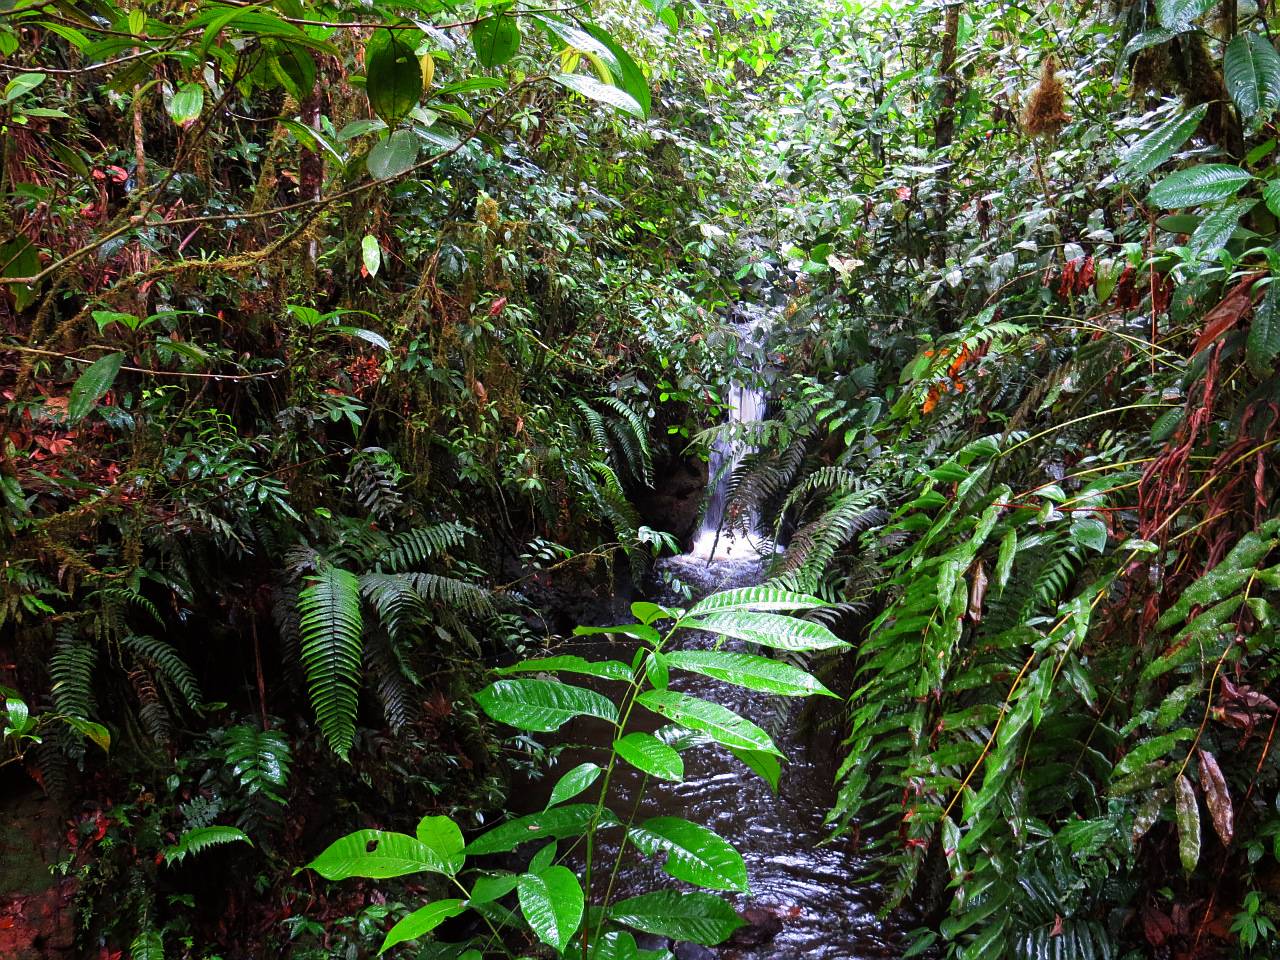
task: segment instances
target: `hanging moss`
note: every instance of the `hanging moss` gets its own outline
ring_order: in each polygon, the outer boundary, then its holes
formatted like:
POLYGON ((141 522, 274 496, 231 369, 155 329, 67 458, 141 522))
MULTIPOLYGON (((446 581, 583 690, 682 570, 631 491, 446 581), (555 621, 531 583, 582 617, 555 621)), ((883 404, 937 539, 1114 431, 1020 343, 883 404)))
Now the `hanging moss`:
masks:
POLYGON ((1058 65, 1054 56, 1050 53, 1043 61, 1039 81, 1024 104, 1021 120, 1024 130, 1031 136, 1055 136, 1070 119, 1064 109, 1065 97, 1062 82, 1057 76, 1058 65))

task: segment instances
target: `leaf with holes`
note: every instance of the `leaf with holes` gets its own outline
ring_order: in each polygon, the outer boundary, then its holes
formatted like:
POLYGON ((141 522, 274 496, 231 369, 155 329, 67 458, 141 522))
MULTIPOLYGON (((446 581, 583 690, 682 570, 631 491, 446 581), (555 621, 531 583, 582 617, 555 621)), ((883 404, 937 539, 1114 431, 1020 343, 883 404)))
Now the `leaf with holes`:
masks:
POLYGON ((728 903, 715 895, 697 892, 687 893, 668 890, 647 893, 618 902, 609 909, 609 916, 613 921, 657 936, 709 946, 723 942, 745 923, 728 903))
POLYGON ((748 689, 784 696, 835 695, 812 675, 788 664, 757 655, 733 652, 697 650, 681 650, 664 655, 668 666, 700 674, 748 689))
POLYGON ((641 771, 661 779, 678 782, 683 779, 684 773, 683 760, 675 749, 650 734, 642 732, 633 732, 614 742, 613 747, 624 760, 641 771))
POLYGON ((386 879, 422 872, 436 873, 451 876, 456 872, 457 854, 439 850, 417 838, 403 834, 372 829, 354 832, 334 842, 306 866, 329 880, 334 881, 357 877, 372 879, 386 879))
POLYGON ((1171 209, 1230 199, 1254 178, 1251 174, 1237 166, 1226 164, 1200 164, 1174 172, 1153 186, 1148 195, 1150 202, 1163 209, 1171 209))
POLYGON ((420 937, 434 929, 446 920, 462 913, 468 907, 464 901, 457 899, 446 899, 431 903, 411 913, 395 924, 387 934, 379 951, 379 956, 395 945, 420 937))
POLYGON ((637 697, 637 702, 648 709, 689 729, 705 734, 726 747, 761 751, 781 756, 780 752, 766 733, 756 725, 719 704, 671 691, 661 690, 649 690, 637 697))
POLYGON ((67 409, 68 419, 73 423, 82 420, 111 388, 121 369, 124 357, 124 352, 116 352, 107 355, 94 362, 77 379, 70 392, 67 409))
POLYGON ((552 732, 559 729, 564 723, 576 716, 591 716, 611 722, 617 721, 617 708, 609 699, 593 691, 551 680, 522 679, 498 680, 476 695, 476 700, 484 711, 493 719, 521 729, 542 732, 552 732))
POLYGON ((413 44, 406 41, 401 31, 378 29, 373 32, 365 46, 366 80, 366 92, 372 109, 387 125, 393 127, 409 114, 422 96, 424 75, 413 44))
POLYGON ((584 910, 584 897, 582 889, 575 874, 564 866, 550 866, 536 874, 528 873, 519 878, 517 892, 521 910, 530 927, 542 942, 562 952, 581 922, 584 910))
POLYGON ((647 855, 664 852, 668 855, 663 869, 674 878, 706 888, 744 893, 748 891, 747 871, 742 856, 730 843, 709 829, 679 817, 655 817, 631 829, 628 835, 639 850, 647 855))

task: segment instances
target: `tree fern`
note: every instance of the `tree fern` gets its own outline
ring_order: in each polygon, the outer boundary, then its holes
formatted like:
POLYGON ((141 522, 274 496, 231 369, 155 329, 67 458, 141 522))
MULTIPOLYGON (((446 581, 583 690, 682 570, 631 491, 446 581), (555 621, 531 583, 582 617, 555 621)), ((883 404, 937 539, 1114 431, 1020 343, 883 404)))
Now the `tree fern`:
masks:
POLYGON ((354 740, 360 678, 363 622, 359 577, 345 570, 327 564, 315 575, 308 578, 298 597, 301 643, 301 657, 312 703, 320 730, 331 747, 345 760, 354 740))

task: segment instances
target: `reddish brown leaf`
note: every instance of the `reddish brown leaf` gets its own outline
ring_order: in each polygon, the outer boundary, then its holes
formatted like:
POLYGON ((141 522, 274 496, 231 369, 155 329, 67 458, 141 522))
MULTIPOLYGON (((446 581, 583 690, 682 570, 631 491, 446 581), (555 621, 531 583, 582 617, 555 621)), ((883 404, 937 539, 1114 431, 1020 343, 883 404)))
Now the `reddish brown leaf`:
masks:
POLYGON ((1193 351, 1193 355, 1198 353, 1216 341, 1238 323, 1253 305, 1252 287, 1265 273, 1256 272, 1243 278, 1226 296, 1221 302, 1210 310, 1204 317, 1204 326, 1193 351))
POLYGON ((1234 822, 1232 802, 1224 776, 1214 756, 1207 751, 1199 748, 1200 781, 1215 830, 1225 846, 1230 844, 1234 830, 1234 822))
POLYGON ((1163 946, 1175 933, 1173 924, 1169 917, 1153 907, 1148 907, 1143 910, 1142 919, 1144 934, 1148 942, 1155 947, 1163 946))

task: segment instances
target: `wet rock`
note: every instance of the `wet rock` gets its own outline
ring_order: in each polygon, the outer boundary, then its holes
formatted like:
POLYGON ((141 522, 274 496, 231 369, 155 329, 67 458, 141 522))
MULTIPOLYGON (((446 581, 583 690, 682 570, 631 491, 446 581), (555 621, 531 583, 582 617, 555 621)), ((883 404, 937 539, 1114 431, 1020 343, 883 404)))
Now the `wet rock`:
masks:
POLYGON ((75 881, 68 879, 57 880, 51 876, 49 868, 61 855, 61 822, 49 803, 33 793, 16 797, 0 809, 0 958, 7 960, 58 960, 74 956, 75 913, 74 909, 75 881))
POLYGON ((676 960, 715 960, 719 955, 715 950, 693 943, 678 943, 673 950, 676 960))
POLYGON ((758 947, 772 942, 782 930, 785 920, 799 915, 799 908, 767 905, 748 907, 741 912, 741 916, 746 922, 746 926, 739 928, 728 941, 731 945, 741 947, 758 947))
POLYGON ((654 475, 655 481, 653 490, 636 492, 635 501, 644 523, 655 529, 670 532, 686 545, 696 532, 698 518, 708 481, 707 464, 698 458, 674 458, 667 461, 655 463, 654 475))

